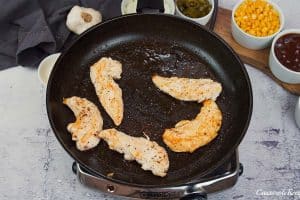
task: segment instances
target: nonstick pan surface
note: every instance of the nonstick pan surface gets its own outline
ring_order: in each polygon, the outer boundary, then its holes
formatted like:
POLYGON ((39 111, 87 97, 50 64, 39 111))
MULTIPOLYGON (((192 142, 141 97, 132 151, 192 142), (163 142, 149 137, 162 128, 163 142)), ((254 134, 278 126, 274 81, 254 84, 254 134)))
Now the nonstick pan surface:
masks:
POLYGON ((158 187, 184 184, 205 175, 226 161, 236 149, 247 130, 252 111, 252 94, 251 87, 247 73, 239 58, 225 42, 212 32, 201 26, 174 16, 150 14, 134 14, 109 20, 84 33, 68 50, 61 55, 52 72, 48 83, 47 94, 47 109, 50 122, 56 137, 68 153, 80 164, 92 173, 120 183, 148 187, 158 187), (137 162, 125 161, 122 155, 109 149, 106 143, 102 140, 96 148, 83 152, 77 150, 75 144, 66 128, 68 123, 73 122, 75 118, 70 109, 62 104, 63 97, 77 96, 86 98, 96 104, 104 119, 104 128, 115 128, 133 136, 141 136, 145 134, 162 146, 166 148, 169 156, 170 166, 167 176, 163 178, 154 176, 148 171, 143 171, 137 162), (152 84, 151 78, 152 74, 194 78, 210 78, 221 83, 223 87, 223 91, 216 101, 222 111, 223 121, 218 137, 206 146, 200 148, 193 153, 175 153, 169 150, 162 140, 163 129, 172 127, 179 121, 185 119, 193 119, 199 111, 202 105, 194 102, 185 102, 177 100, 162 92, 152 84), (123 91, 124 111, 124 119, 120 126, 116 127, 99 102, 89 76, 89 67, 104 55, 120 61, 123 66, 122 78, 118 82, 123 91), (105 177, 110 173, 114 173, 113 177, 105 177))

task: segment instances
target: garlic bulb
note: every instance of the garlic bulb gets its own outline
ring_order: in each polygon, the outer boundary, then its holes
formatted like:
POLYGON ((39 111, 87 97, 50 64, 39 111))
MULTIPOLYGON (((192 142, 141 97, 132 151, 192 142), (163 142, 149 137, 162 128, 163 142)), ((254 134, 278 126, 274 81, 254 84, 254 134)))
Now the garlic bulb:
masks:
POLYGON ((75 5, 70 11, 67 17, 66 25, 70 31, 71 31, 79 35, 80 34, 89 28, 101 22, 102 21, 102 17, 100 12, 95 10, 91 8, 86 8, 75 5))

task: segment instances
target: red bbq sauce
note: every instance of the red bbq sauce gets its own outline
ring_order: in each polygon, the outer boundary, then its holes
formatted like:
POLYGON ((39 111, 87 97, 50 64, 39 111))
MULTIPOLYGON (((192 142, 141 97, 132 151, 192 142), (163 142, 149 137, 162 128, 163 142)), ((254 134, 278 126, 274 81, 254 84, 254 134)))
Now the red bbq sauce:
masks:
POLYGON ((293 71, 300 72, 300 34, 294 33, 290 33, 292 34, 286 34, 281 37, 276 41, 274 50, 277 58, 282 65, 293 71))

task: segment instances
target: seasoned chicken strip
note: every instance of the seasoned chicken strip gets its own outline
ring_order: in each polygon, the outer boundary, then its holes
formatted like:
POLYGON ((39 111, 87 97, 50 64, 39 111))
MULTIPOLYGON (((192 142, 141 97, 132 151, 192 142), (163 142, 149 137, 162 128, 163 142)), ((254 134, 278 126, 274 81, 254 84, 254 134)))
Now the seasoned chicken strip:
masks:
POLYGON ((163 140, 168 147, 173 151, 178 152, 193 152, 198 148, 207 144, 213 140, 217 135, 222 123, 222 114, 220 110, 215 102, 211 100, 205 100, 200 112, 194 120, 183 120, 177 123, 174 128, 166 129, 163 135, 163 140))
POLYGON ((103 139, 108 143, 110 149, 114 150, 120 153, 124 154, 124 159, 129 160, 135 160, 142 165, 142 170, 150 170, 154 175, 164 177, 168 171, 169 165, 169 161, 168 156, 166 150, 155 142, 142 137, 133 137, 115 129, 108 129, 100 132, 98 136, 103 139))
POLYGON ((73 123, 68 124, 67 129, 72 135, 72 140, 76 141, 76 145, 78 149, 82 151, 90 149, 98 145, 100 138, 96 135, 102 130, 103 124, 103 120, 101 115, 97 107, 91 102, 84 98, 74 96, 69 98, 64 98, 63 103, 69 107, 73 112, 77 120, 73 123))
POLYGON ((121 124, 123 118, 123 114, 124 108, 122 96, 122 91, 118 85, 113 79, 121 79, 122 67, 121 62, 104 57, 90 67, 90 77, 95 89, 100 102, 108 114, 112 119, 117 126, 121 124))
POLYGON ((213 80, 209 79, 195 79, 183 78, 173 77, 167 78, 169 77, 164 77, 157 75, 153 75, 152 78, 153 83, 162 91, 177 99, 185 101, 196 101, 200 103, 201 102, 208 99, 216 100, 216 99, 222 91, 222 87, 220 83, 214 82, 213 80))

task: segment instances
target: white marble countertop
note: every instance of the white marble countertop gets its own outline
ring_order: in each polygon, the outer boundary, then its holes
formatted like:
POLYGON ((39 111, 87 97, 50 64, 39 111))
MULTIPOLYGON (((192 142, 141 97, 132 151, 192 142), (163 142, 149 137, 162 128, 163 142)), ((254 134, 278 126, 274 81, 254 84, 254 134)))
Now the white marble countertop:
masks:
MULTIPOLYGON (((114 196, 108 196, 100 192, 82 186, 77 180, 71 169, 73 160, 63 149, 56 139, 50 128, 46 113, 45 98, 45 89, 40 83, 37 77, 37 71, 28 68, 16 67, 0 72, 0 137, 3 142, 0 146, 0 200, 18 199, 27 200, 35 200, 42 199, 57 200, 78 199, 85 200, 114 199, 114 196)), ((240 153, 240 160, 244 165, 244 173, 233 188, 208 196, 212 199, 300 199, 300 131, 296 126, 293 114, 297 97, 289 93, 276 84, 267 76, 251 67, 247 66, 253 88, 254 98, 253 114, 249 129, 239 149, 240 153), (298 191, 299 196, 262 196, 256 195, 257 190, 270 191, 280 191, 289 189, 298 191)), ((300 28, 300 0, 276 0, 286 15, 286 27, 300 28)), ((236 1, 220 0, 220 6, 231 8, 236 1)))

